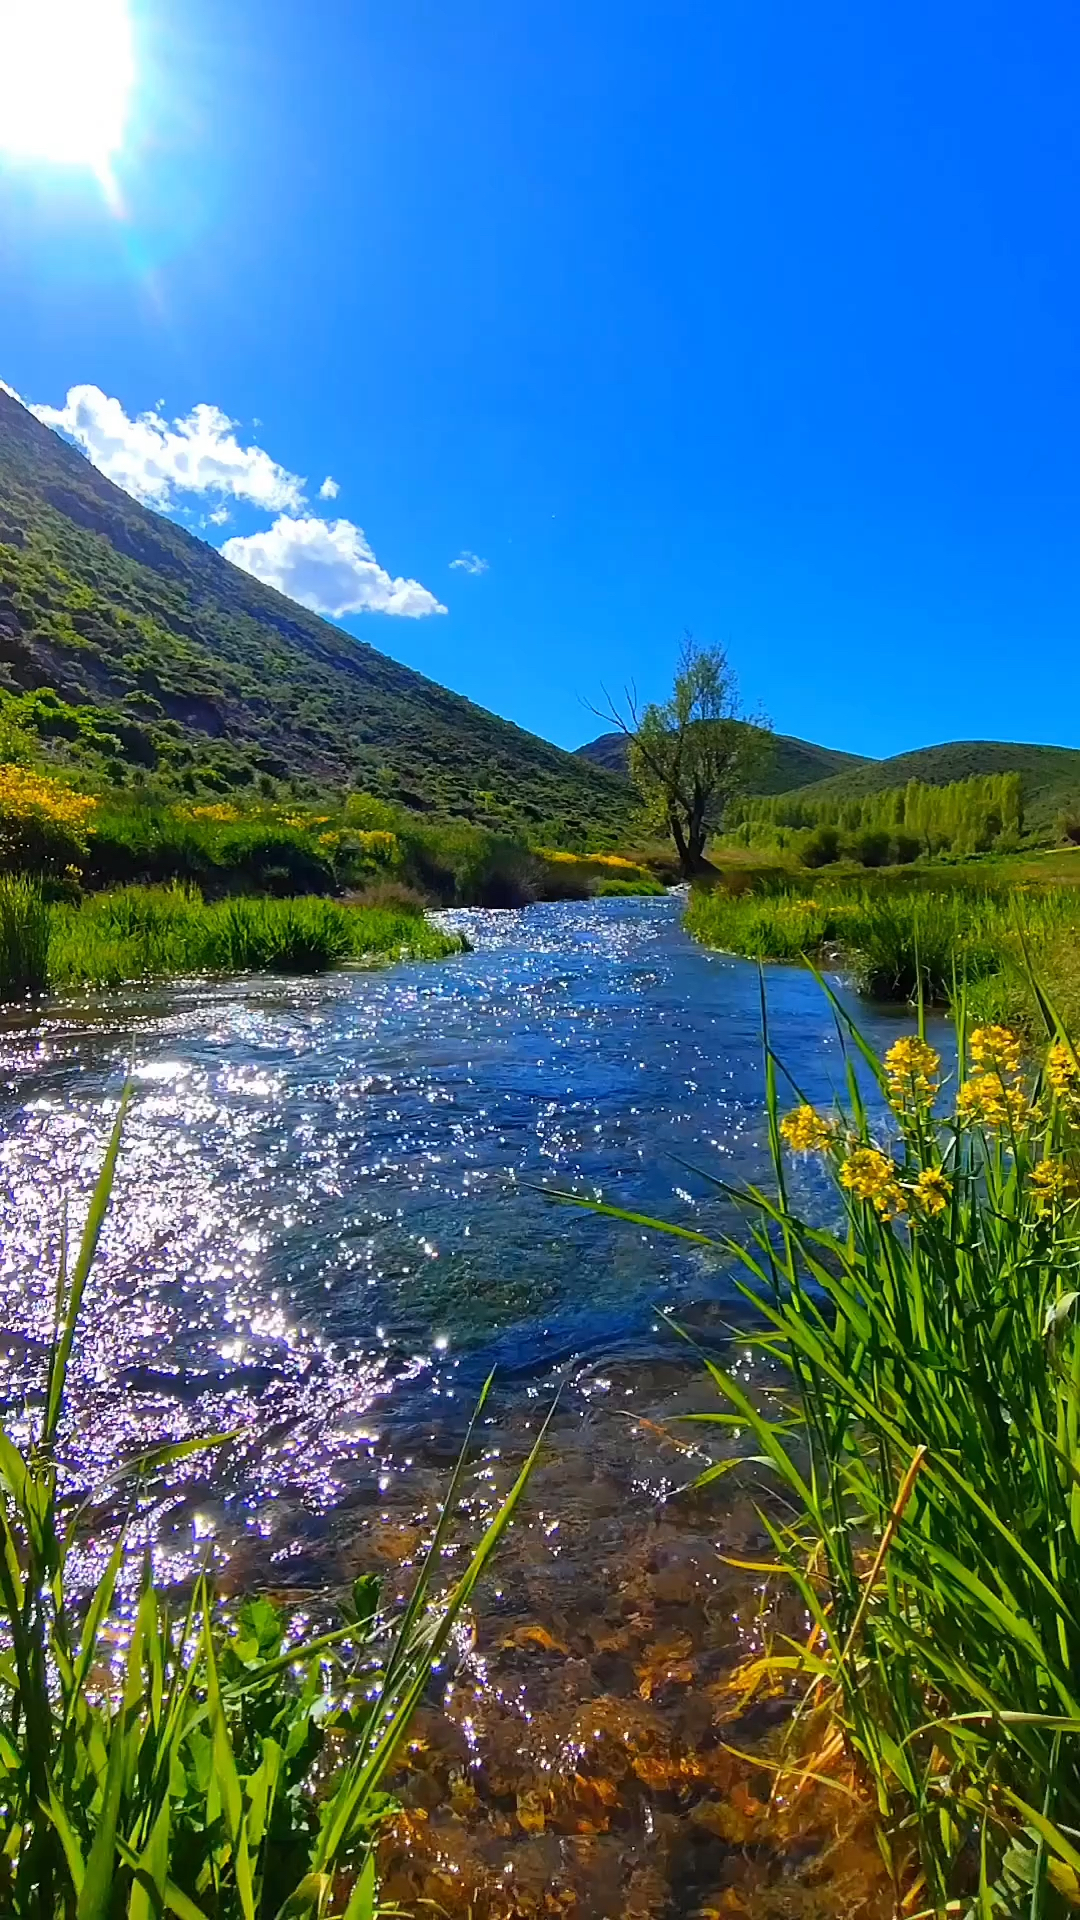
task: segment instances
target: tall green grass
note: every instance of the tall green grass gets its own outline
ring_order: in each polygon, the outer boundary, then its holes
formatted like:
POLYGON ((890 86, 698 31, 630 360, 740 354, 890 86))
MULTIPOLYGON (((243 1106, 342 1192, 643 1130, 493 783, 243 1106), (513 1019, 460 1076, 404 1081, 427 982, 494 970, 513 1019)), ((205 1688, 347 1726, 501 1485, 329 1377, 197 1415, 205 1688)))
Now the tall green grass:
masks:
POLYGON ((125 802, 111 795, 96 813, 85 866, 88 882, 97 887, 114 887, 130 883, 160 885, 175 881, 200 885, 210 892, 274 893, 280 896, 332 892, 336 884, 333 867, 313 836, 278 819, 257 814, 227 822, 198 817, 171 806, 125 802))
MULTIPOLYGON (((37 1434, 24 1451, 0 1428, 0 1911, 19 1920, 280 1920, 374 1920, 378 1905, 374 1843, 392 1803, 386 1782, 414 1711, 524 1491, 535 1451, 450 1592, 434 1597, 469 1444, 459 1460, 436 1531, 404 1611, 394 1618, 381 1611, 377 1579, 359 1580, 341 1622, 312 1638, 263 1598, 226 1612, 203 1576, 179 1609, 158 1589, 147 1557, 132 1618, 117 1620, 117 1589, 125 1558, 125 1530, 118 1529, 104 1574, 89 1595, 76 1591, 68 1574, 88 1501, 71 1497, 74 1480, 64 1463, 66 1377, 121 1146, 121 1108, 72 1272, 58 1277, 54 1334, 37 1434), (117 1639, 127 1641, 118 1665, 113 1664, 117 1639)), ((95 1491, 96 1531, 109 1500, 130 1510, 151 1499, 155 1473, 224 1437, 160 1447, 130 1462, 125 1485, 95 1491)))
POLYGON ((963 883, 948 888, 936 887, 821 885, 810 898, 801 890, 695 892, 686 913, 686 929, 703 943, 754 958, 786 961, 839 959, 864 993, 883 999, 913 999, 920 990, 928 999, 947 1001, 960 981, 989 1015, 1010 1012, 1029 1021, 1035 1010, 1027 983, 1024 943, 1038 956, 1048 952, 1080 919, 1080 903, 1073 888, 1048 888, 1024 892, 963 883))
MULTIPOLYGON (((760 1331, 747 1337, 765 1363, 756 1385, 710 1363, 726 1411, 699 1417, 740 1433, 763 1488, 759 1515, 772 1547, 753 1572, 800 1597, 807 1630, 773 1643, 744 1679, 750 1689, 764 1676, 792 1688, 793 1717, 783 1749, 773 1756, 775 1791, 789 1796, 809 1774, 873 1806, 898 1913, 1051 1920, 1080 1904, 1080 1059, 1062 1031, 1023 1068, 1016 1038, 1000 1027, 956 1028, 961 1085, 948 1088, 941 1062, 915 1033, 878 1061, 834 1000, 851 1051, 846 1098, 832 1113, 781 1113, 780 1068, 765 1037, 773 1186, 743 1191, 747 1236, 711 1243, 740 1264, 760 1331), (815 1153, 833 1180, 831 1225, 808 1221, 790 1198, 788 1151, 815 1153), (875 1112, 864 1104, 854 1063, 878 1082, 875 1112)), ((732 1466, 731 1458, 705 1474, 704 1485, 732 1466)))
POLYGON ((351 906, 310 896, 297 899, 237 898, 207 904, 194 889, 132 887, 86 898, 80 905, 46 904, 32 882, 0 879, 0 995, 9 1000, 52 988, 89 985, 114 986, 139 979, 221 972, 315 973, 351 961, 368 963, 405 957, 434 959, 462 949, 462 939, 429 924, 419 905, 351 906))
POLYGON ((0 875, 0 994, 7 1000, 17 1000, 41 993, 47 985, 50 930, 50 912, 39 883, 14 875, 0 875))

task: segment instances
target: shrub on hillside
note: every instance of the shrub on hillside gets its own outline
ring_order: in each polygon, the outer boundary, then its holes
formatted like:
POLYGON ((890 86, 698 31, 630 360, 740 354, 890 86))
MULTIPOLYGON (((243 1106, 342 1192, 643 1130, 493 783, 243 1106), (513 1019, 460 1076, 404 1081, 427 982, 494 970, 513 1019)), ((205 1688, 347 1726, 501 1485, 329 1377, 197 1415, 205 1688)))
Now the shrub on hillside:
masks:
POLYGON ((9 870, 50 875, 62 874, 68 867, 80 865, 86 859, 92 829, 91 820, 96 804, 93 798, 79 793, 48 777, 17 765, 0 766, 0 865, 9 870))
POLYGON ((800 851, 800 857, 804 865, 811 868, 819 868, 837 861, 840 856, 840 836, 837 829, 829 825, 822 825, 803 842, 800 851))
POLYGON ((132 881, 153 883, 194 882, 211 892, 257 891, 281 895, 334 891, 335 879, 331 864, 302 830, 275 821, 239 815, 230 805, 192 809, 136 806, 103 811, 95 834, 88 874, 93 883, 106 886, 132 881))
POLYGON ((876 868, 885 865, 888 861, 891 849, 890 835, 887 831, 879 829, 867 829, 857 835, 854 841, 852 850, 855 858, 863 867, 876 868))
POLYGON ((346 828, 320 832, 316 838, 319 855, 329 860, 338 883, 345 886, 357 886, 380 877, 390 877, 401 868, 403 856, 398 834, 386 829, 352 830, 346 828))
POLYGON ((395 832, 401 822, 401 809, 380 796, 368 792, 354 791, 346 797, 343 812, 344 823, 349 827, 364 831, 380 831, 395 832))
POLYGON ((536 896, 536 865, 527 847, 511 837, 496 835, 461 820, 410 826, 399 831, 405 874, 442 903, 496 907, 515 907, 529 904, 536 896))

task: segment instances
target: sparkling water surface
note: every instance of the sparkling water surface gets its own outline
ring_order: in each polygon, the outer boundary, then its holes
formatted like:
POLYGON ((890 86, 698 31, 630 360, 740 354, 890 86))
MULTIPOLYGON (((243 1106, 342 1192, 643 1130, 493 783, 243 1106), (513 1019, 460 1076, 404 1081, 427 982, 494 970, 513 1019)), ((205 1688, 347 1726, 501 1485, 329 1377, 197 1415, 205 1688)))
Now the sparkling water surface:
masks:
MULTIPOLYGON (((9 1403, 27 1388, 48 1337, 62 1220, 76 1234, 126 1073, 135 1088, 110 1215, 88 1293, 72 1385, 72 1417, 89 1479, 135 1444, 227 1426, 243 1431, 229 1466, 235 1523, 269 1534, 284 1496, 298 1512, 323 1512, 380 1463, 427 1436, 453 1444, 485 1374, 494 1366, 504 1401, 529 1400, 563 1372, 585 1389, 599 1367, 671 1356, 672 1338, 655 1312, 732 1299, 730 1270, 716 1257, 550 1201, 542 1185, 569 1187, 626 1208, 720 1233, 738 1225, 731 1204, 691 1167, 735 1184, 766 1175, 759 977, 753 965, 698 948, 682 932, 677 898, 540 905, 521 911, 460 911, 444 917, 466 933, 475 951, 447 962, 293 980, 256 977, 96 996, 54 1007, 31 1025, 10 1020, 3 1036, 1 1391, 9 1403)), ((785 967, 767 976, 772 1039, 794 1081, 813 1098, 828 1097, 842 1074, 842 1050, 827 999, 809 974, 785 967)), ((870 1036, 888 1042, 899 1015, 857 1011, 870 1036)))
MULTIPOLYGON (((553 1184, 714 1234, 740 1231, 738 1211, 715 1184, 768 1178, 758 970, 695 945, 681 931, 681 901, 672 897, 452 913, 475 950, 444 962, 299 980, 258 977, 140 989, 58 1004, 0 1029, 0 1403, 19 1434, 40 1402, 62 1228, 77 1237, 126 1075, 135 1084, 116 1184, 78 1335, 61 1449, 69 1490, 90 1501, 75 1570, 92 1579, 115 1537, 117 1507, 100 1495, 116 1462, 159 1440, 228 1432, 231 1440, 174 1468, 167 1495, 131 1531, 152 1544, 159 1581, 184 1580, 212 1552, 223 1587, 271 1586, 305 1607, 373 1567, 399 1592, 422 1549, 483 1379, 496 1370, 456 1526, 463 1542, 488 1520, 558 1390, 546 1452, 443 1694, 419 1724, 402 1847, 389 1863, 388 1896, 494 1920, 542 1912, 553 1887, 579 1919, 700 1913, 734 1870, 723 1824, 733 1777, 716 1724, 731 1667, 762 1648, 761 1586, 727 1569, 724 1555, 763 1552, 754 1506, 733 1475, 704 1500, 679 1492, 728 1440, 677 1418, 717 1404, 696 1353, 657 1316, 666 1307, 750 1378, 731 1261, 550 1199, 553 1184)), ((771 1039, 795 1085, 824 1101, 843 1082, 843 1047, 825 994, 807 971, 778 967, 766 975, 771 1039)), ((879 1047, 912 1025, 909 1012, 849 1005, 879 1047)), ((749 1878, 784 1879, 792 1865, 785 1852, 744 1857, 749 1878)), ((808 1206, 829 1206, 819 1173, 792 1171, 808 1206)))

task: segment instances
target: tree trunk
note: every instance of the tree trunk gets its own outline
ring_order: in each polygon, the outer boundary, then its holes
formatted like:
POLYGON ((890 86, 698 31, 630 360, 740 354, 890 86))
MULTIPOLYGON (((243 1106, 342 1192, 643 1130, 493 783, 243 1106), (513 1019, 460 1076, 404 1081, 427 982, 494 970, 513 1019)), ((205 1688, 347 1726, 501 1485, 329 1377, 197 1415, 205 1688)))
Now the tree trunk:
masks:
POLYGON ((690 880, 708 869, 709 863, 703 858, 707 834, 703 824, 692 814, 684 821, 673 812, 669 817, 669 829, 677 851, 682 879, 690 880))
POLYGON ((681 822, 673 811, 669 816, 669 830, 676 847, 679 861, 682 878, 690 878, 694 870, 691 854, 681 822))

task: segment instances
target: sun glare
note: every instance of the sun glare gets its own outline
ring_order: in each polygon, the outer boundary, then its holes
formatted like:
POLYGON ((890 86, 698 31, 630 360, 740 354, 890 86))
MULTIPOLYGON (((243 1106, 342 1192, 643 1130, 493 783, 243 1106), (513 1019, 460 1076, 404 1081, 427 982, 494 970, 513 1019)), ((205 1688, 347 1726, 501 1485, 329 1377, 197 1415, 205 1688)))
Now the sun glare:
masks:
POLYGON ((0 0, 0 150, 20 158, 91 167, 104 178, 122 143, 129 95, 134 75, 131 26, 127 0, 0 0))

